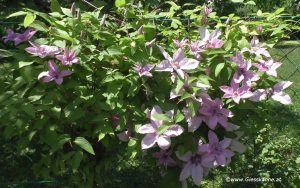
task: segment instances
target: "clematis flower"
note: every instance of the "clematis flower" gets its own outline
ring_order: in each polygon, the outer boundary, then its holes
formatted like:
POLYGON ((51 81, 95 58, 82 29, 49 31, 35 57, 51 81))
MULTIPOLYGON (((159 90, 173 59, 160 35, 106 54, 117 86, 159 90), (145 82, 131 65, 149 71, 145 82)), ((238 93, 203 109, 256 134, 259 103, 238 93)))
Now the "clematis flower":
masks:
POLYGON ((253 96, 248 99, 255 102, 257 102, 262 101, 267 99, 267 94, 268 94, 267 90, 263 89, 258 89, 253 92, 253 96))
POLYGON ((143 66, 139 64, 135 64, 133 68, 139 75, 140 77, 144 76, 148 77, 152 77, 152 75, 150 71, 154 68, 154 65, 148 64, 142 67, 143 66))
POLYGON ((251 41, 251 45, 250 49, 248 48, 243 48, 241 52, 244 53, 244 52, 248 52, 252 54, 255 54, 256 56, 260 56, 262 55, 266 57, 271 57, 269 51, 268 53, 267 49, 262 46, 262 44, 260 44, 258 39, 255 35, 251 41))
MULTIPOLYGON (((180 135, 182 134, 184 130, 181 126, 176 124, 170 125, 168 129, 164 132, 160 134, 159 129, 162 125, 166 125, 167 122, 166 122, 162 120, 157 120, 155 116, 163 113, 159 106, 154 106, 152 110, 151 109, 150 117, 151 123, 143 125, 143 126, 139 128, 137 132, 141 134, 146 134, 141 143, 142 149, 148 149, 152 147, 157 143, 160 148, 164 150, 168 149, 170 147, 171 143, 171 137, 175 137, 180 135)), ((175 111, 168 111, 166 114, 168 117, 173 118, 174 112, 175 111)))
POLYGON ((19 44, 27 41, 30 40, 37 31, 30 28, 29 28, 23 33, 15 33, 13 30, 9 29, 6 30, 7 34, 7 35, 3 37, 5 43, 9 41, 14 41, 15 46, 19 45, 19 44))
POLYGON ((223 108, 223 102, 219 99, 212 100, 208 95, 202 95, 202 99, 203 103, 201 109, 198 111, 204 116, 205 116, 204 120, 208 126, 209 128, 214 130, 218 123, 222 125, 225 129, 228 125, 228 121, 227 123, 228 118, 233 116, 232 112, 230 110, 223 108))
POLYGON ((214 31, 210 33, 205 27, 200 27, 200 34, 201 38, 200 45, 203 49, 212 48, 221 48, 223 46, 224 42, 222 40, 218 39, 221 35, 221 31, 217 30, 214 31))
POLYGON ((268 97, 270 97, 274 100, 279 102, 285 105, 288 105, 292 103, 292 101, 289 95, 288 94, 283 92, 283 90, 290 86, 293 83, 289 81, 283 81, 274 85, 273 88, 263 89, 259 89, 253 92, 253 95, 249 100, 256 102, 264 100, 268 97))
POLYGON ((200 126, 202 122, 205 118, 205 116, 201 115, 198 111, 197 114, 193 117, 192 117, 188 109, 186 108, 184 108, 183 111, 183 113, 188 124, 188 132, 193 132, 197 130, 200 126))
POLYGON ((30 43, 32 46, 33 47, 29 47, 25 49, 27 52, 35 56, 39 56, 40 58, 44 58, 48 56, 53 56, 60 53, 63 50, 55 46, 40 45, 30 42, 30 43))
POLYGON ((234 154, 231 150, 227 149, 230 145, 232 140, 228 138, 225 138, 221 141, 220 142, 217 136, 213 131, 209 130, 208 135, 209 144, 203 144, 199 146, 199 151, 204 154, 202 156, 202 161, 205 162, 214 162, 219 165, 221 166, 225 166, 226 165, 226 161, 227 159, 232 157, 234 154))
POLYGON ((62 55, 56 55, 56 59, 57 59, 64 65, 72 65, 73 63, 78 64, 80 63, 79 59, 76 56, 75 51, 71 51, 67 48, 64 49, 64 54, 62 55))
POLYGON ((276 62, 275 63, 273 59, 270 59, 266 61, 262 60, 259 60, 260 64, 253 64, 253 66, 257 67, 259 71, 266 72, 266 74, 267 74, 271 76, 277 77, 277 73, 276 69, 278 69, 282 64, 283 63, 276 62))
POLYGON ((176 164, 175 160, 171 158, 171 151, 163 150, 158 151, 160 152, 156 152, 152 155, 156 158, 157 158, 157 166, 175 166, 176 164))
POLYGON ((185 48, 183 47, 187 44, 188 40, 184 38, 180 41, 178 40, 174 40, 174 44, 179 48, 185 48))
POLYGON ((246 85, 239 87, 239 84, 232 81, 231 86, 220 86, 220 89, 225 93, 223 97, 224 98, 232 98, 235 103, 239 104, 240 100, 243 99, 249 98, 253 95, 251 91, 250 92, 250 87, 246 85))
MULTIPOLYGON (((203 161, 202 155, 198 146, 198 149, 196 153, 194 154, 190 151, 181 156, 177 153, 177 157, 181 160, 185 162, 184 166, 181 172, 179 180, 182 181, 186 180, 187 178, 191 176, 194 183, 199 186, 203 177, 203 176, 207 176, 211 167, 213 167, 213 163, 209 161, 210 162, 207 162, 203 161)), ((202 144, 201 140, 200 142, 199 140, 199 145, 202 144)))
POLYGON ((252 80, 253 81, 258 81, 260 78, 257 74, 250 70, 250 69, 252 65, 250 62, 245 61, 245 60, 241 53, 237 52, 236 55, 231 58, 231 61, 235 62, 238 66, 238 68, 233 77, 233 81, 236 83, 241 83, 241 81, 244 81, 244 84, 249 85, 247 86, 251 85, 252 80))
POLYGON ((42 72, 38 75, 38 79, 39 79, 43 78, 43 82, 49 82, 54 80, 57 83, 55 84, 61 85, 63 81, 63 77, 68 76, 72 74, 72 71, 66 70, 60 71, 57 66, 54 62, 55 61, 50 61, 48 62, 48 66, 49 70, 48 71, 42 72))
POLYGON ((240 153, 244 153, 246 150, 245 144, 244 146, 240 141, 239 143, 239 139, 243 136, 243 132, 239 131, 237 131, 234 133, 238 136, 236 138, 232 139, 231 143, 229 147, 231 151, 237 152, 240 153))
POLYGON ((37 31, 30 28, 28 28, 25 32, 21 34, 19 33, 17 33, 15 38, 14 40, 15 46, 19 45, 19 44, 27 41, 30 40, 37 31))
POLYGON ((16 37, 17 33, 16 33, 12 30, 11 29, 7 29, 6 31, 7 35, 1 38, 5 41, 3 42, 7 43, 9 41, 14 41, 16 37))
POLYGON ((283 92, 283 90, 290 86, 293 82, 287 81, 284 81, 280 82, 274 85, 272 90, 272 94, 271 98, 274 100, 286 105, 291 104, 292 104, 292 101, 289 95, 288 94, 283 92))
POLYGON ((205 51, 205 49, 203 49, 200 45, 202 44, 198 41, 194 41, 196 42, 190 42, 190 44, 188 44, 188 46, 191 52, 193 53, 197 60, 202 60, 202 58, 201 53, 205 51))
POLYGON ((179 48, 172 58, 161 46, 158 46, 161 52, 165 58, 159 65, 157 65, 155 70, 160 72, 162 71, 171 72, 175 71, 183 80, 185 76, 185 72, 184 71, 196 69, 198 67, 199 63, 200 62, 194 59, 185 58, 184 54, 183 49, 179 48))

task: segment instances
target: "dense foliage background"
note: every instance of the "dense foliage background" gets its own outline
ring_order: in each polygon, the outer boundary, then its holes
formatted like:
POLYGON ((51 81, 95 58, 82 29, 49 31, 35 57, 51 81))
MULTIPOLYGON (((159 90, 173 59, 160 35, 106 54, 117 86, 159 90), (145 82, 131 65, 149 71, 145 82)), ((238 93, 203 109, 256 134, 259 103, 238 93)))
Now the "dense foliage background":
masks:
MULTIPOLYGON (((29 187, 44 185, 72 186, 127 187, 168 187, 173 186, 170 180, 176 178, 174 174, 170 174, 162 180, 155 166, 150 165, 151 160, 145 161, 142 155, 135 152, 141 146, 136 142, 122 143, 115 139, 113 127, 118 124, 117 132, 121 131, 126 125, 131 113, 143 120, 143 112, 128 104, 128 98, 133 102, 140 103, 131 97, 138 93, 149 92, 146 80, 142 89, 136 86, 142 81, 128 72, 128 66, 137 61, 158 61, 158 59, 147 59, 149 53, 159 55, 158 50, 145 51, 144 44, 155 37, 167 46, 172 46, 172 40, 177 38, 195 36, 200 20, 194 12, 183 12, 194 6, 182 6, 186 3, 196 3, 201 6, 204 1, 175 1, 176 5, 154 1, 141 1, 141 6, 135 1, 136 6, 116 7, 114 1, 96 1, 90 2, 97 7, 105 6, 101 11, 95 11, 95 8, 82 1, 76 1, 76 7, 81 9, 81 19, 72 24, 69 11, 65 10, 59 14, 52 13, 51 16, 39 12, 52 12, 49 1, 5 1, 1 0, 1 16, 5 22, 17 22, 22 24, 2 24, 0 31, 4 36, 4 30, 9 27, 22 31, 23 16, 4 19, 10 13, 26 8, 40 11, 25 10, 38 15, 34 26, 40 30, 36 37, 42 42, 63 47, 67 44, 72 44, 79 53, 82 61, 91 62, 89 66, 74 66, 75 77, 67 78, 64 87, 57 88, 55 84, 47 85, 35 81, 38 73, 44 70, 43 61, 38 58, 32 59, 23 49, 28 46, 24 44, 16 48, 12 45, 1 43, 0 48, 6 50, 1 53, 1 87, 5 88, 0 95, 1 112, 0 117, 0 140, 1 146, 0 163, 3 167, 0 172, 0 186, 8 182, 17 182, 29 187), (87 137, 94 149, 95 156, 89 154, 85 151, 90 150, 74 143, 78 137, 87 137), (106 27, 98 28, 99 22, 105 13, 111 14, 106 19, 106 27), (136 31, 144 24, 144 36, 139 35, 136 31), (120 72, 114 72, 104 67, 118 67, 120 72), (197 21, 189 23, 182 18, 190 17, 197 21), (38 180, 50 180, 46 185, 38 180), (150 13, 154 10, 157 14, 164 13, 158 16, 150 13), (97 71, 100 65, 105 70, 97 71), (126 74, 130 75, 127 80, 123 78, 126 74), (86 35, 81 38, 82 30, 86 35), (89 58, 83 54, 92 54, 89 58)), ((246 106, 244 111, 236 112, 239 117, 246 117, 238 120, 246 133, 243 139, 249 148, 245 154, 235 158, 230 167, 214 171, 203 184, 209 187, 228 185, 224 177, 240 177, 240 175, 259 177, 281 177, 283 181, 276 183, 259 183, 254 185, 270 187, 287 185, 291 187, 299 185, 300 142, 299 137, 299 104, 296 100, 293 107, 283 107, 271 102, 255 108, 246 106), (246 118, 251 115, 252 119, 246 118)), ((265 1, 255 1, 257 6, 232 3, 228 1, 215 1, 214 9, 220 17, 232 13, 242 16, 256 14, 259 9, 272 12, 283 5, 289 13, 294 13, 297 2, 291 1, 270 1, 271 6, 265 1)), ((276 32, 270 43, 275 44, 278 40, 287 39, 288 23, 275 18, 283 12, 279 10, 271 20, 263 21, 244 22, 240 24, 254 30, 257 25, 274 26, 267 29, 264 35, 266 42, 270 33, 276 32), (280 24, 285 26, 278 30, 280 24)), ((155 83, 148 83, 159 92, 168 90, 166 81, 158 79, 155 83)), ((63 7, 70 8, 72 1, 58 1, 63 7)), ((220 18, 212 16, 211 25, 216 25, 220 18)), ((230 187, 240 187, 243 183, 230 183, 230 187)), ((237 23, 240 18, 232 16, 233 23, 237 23)), ((220 27, 225 29, 224 21, 219 21, 220 27)), ((157 96, 156 101, 162 101, 163 97, 157 96)), ((154 91, 148 95, 153 98, 154 91)), ((249 36, 245 31, 242 35, 249 36)))

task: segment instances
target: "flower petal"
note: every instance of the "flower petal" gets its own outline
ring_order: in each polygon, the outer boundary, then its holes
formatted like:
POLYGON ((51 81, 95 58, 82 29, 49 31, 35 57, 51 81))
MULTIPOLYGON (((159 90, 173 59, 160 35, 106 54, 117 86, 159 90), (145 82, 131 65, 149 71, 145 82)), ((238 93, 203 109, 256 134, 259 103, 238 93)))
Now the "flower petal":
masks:
POLYGON ((213 131, 209 130, 208 135, 209 142, 210 146, 212 144, 218 143, 219 141, 218 137, 217 136, 213 131))
POLYGON ((157 140, 157 143, 160 148, 164 150, 166 150, 170 147, 171 143, 171 141, 169 137, 165 136, 159 136, 157 140))
POLYGON ((191 168, 191 172, 192 178, 194 182, 197 186, 199 186, 203 177, 203 169, 201 165, 199 164, 197 165, 193 165, 191 168))
POLYGON ((141 134, 155 133, 156 131, 156 130, 153 126, 152 124, 146 124, 142 126, 136 131, 141 134))
POLYGON ((154 146, 157 140, 156 141, 157 137, 155 133, 149 133, 151 134, 147 134, 143 139, 141 143, 141 145, 142 149, 146 149, 150 148, 154 146))

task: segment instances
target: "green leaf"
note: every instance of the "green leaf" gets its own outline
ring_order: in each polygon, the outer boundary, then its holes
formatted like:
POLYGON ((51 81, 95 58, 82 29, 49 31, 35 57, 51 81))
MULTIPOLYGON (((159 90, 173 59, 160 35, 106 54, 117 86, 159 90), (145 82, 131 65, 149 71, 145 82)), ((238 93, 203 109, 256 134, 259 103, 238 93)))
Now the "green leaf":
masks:
POLYGON ((27 12, 23 11, 20 11, 13 13, 6 17, 8 18, 22 16, 28 14, 27 12))
POLYGON ((245 1, 243 0, 230 0, 234 3, 243 3, 245 1))
POLYGON ((137 141, 133 139, 129 139, 131 140, 128 142, 128 147, 132 147, 136 145, 137 141))
POLYGON ((167 130, 169 130, 167 129, 171 126, 165 125, 160 125, 162 126, 158 127, 157 132, 158 135, 162 134, 167 130))
POLYGON ((179 112, 180 113, 176 114, 174 120, 175 118, 175 123, 182 122, 180 121, 184 120, 184 115, 179 112))
POLYGON ((33 105, 32 105, 28 103, 29 104, 22 105, 21 107, 23 111, 27 114, 32 117, 35 117, 35 111, 33 105))
POLYGON ((255 7, 256 3, 253 1, 249 1, 244 4, 246 5, 254 5, 255 7))
POLYGON ((238 42, 238 47, 242 49, 242 48, 251 46, 249 44, 249 43, 245 37, 244 37, 239 41, 238 42))
POLYGON ((126 0, 116 0, 115 2, 115 6, 118 7, 122 7, 126 5, 126 0))
POLYGON ((36 15, 31 13, 28 13, 24 19, 24 23, 23 24, 25 28, 27 27, 35 21, 36 17, 36 15))
POLYGON ((13 56, 13 53, 7 50, 1 49, 0 50, 0 58, 9 57, 13 56))
POLYGON ((56 0, 51 0, 51 3, 50 8, 52 12, 62 12, 61 7, 58 1, 56 0))
POLYGON ((100 133, 98 136, 98 141, 102 140, 105 136, 107 134, 103 133, 100 133))
POLYGON ((215 77, 217 77, 220 73, 223 68, 224 68, 225 64, 226 63, 220 63, 216 66, 215 73, 215 77))
POLYGON ((153 114, 153 118, 156 120, 158 120, 169 121, 167 122, 173 121, 171 119, 168 115, 164 114, 155 114, 154 116, 153 114))
POLYGON ((20 61, 19 64, 19 68, 21 68, 32 64, 35 62, 26 62, 20 61))
POLYGON ((95 155, 94 151, 91 145, 85 138, 81 137, 77 137, 74 142, 74 143, 89 153, 93 155, 95 155))

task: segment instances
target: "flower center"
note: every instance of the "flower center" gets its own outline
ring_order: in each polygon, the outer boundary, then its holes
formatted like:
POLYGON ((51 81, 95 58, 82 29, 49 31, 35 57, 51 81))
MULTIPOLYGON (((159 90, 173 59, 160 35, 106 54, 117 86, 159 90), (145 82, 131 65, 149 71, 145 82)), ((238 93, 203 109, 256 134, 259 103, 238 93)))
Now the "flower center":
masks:
POLYGON ((196 154, 196 155, 191 157, 190 162, 191 160, 191 163, 196 165, 201 164, 201 155, 196 154))
POLYGON ((180 68, 179 62, 175 61, 172 63, 173 67, 174 67, 178 69, 180 68))
POLYGON ((217 155, 221 154, 223 150, 220 144, 218 143, 214 143, 212 146, 213 152, 217 154, 217 155))

